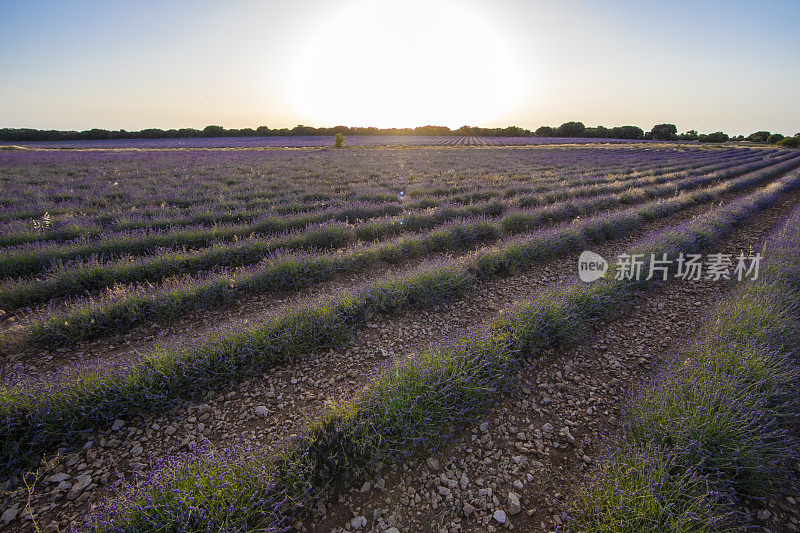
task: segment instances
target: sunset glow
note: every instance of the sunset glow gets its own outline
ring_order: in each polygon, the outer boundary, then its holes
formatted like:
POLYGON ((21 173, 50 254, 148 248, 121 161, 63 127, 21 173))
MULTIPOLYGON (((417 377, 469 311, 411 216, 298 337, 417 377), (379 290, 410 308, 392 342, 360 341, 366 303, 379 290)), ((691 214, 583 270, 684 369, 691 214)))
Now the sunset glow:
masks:
POLYGON ((800 17, 800 3, 793 0, 677 2, 500 0, 321 0, 212 2, 207 0, 117 2, 38 0, 0 5, 0 66, 4 82, 0 87, 0 127, 74 129, 202 128, 213 123, 229 128, 290 128, 300 124, 322 127, 336 126, 414 127, 423 125, 504 127, 514 125, 529 129, 578 120, 589 126, 637 125, 646 130, 659 123, 674 123, 679 129, 747 134, 763 129, 794 135, 800 116, 795 96, 800 87, 800 38, 795 26, 800 17))
MULTIPOLYGON (((366 1, 354 2, 312 28, 310 39, 299 49, 285 87, 287 95, 307 122, 318 124, 355 124, 382 127, 411 127, 428 123, 456 127, 466 124, 492 124, 517 105, 523 90, 523 75, 512 45, 480 10, 445 0, 424 1, 416 0, 397 4, 366 1)), ((527 82, 525 90, 529 92, 536 89, 527 82)))

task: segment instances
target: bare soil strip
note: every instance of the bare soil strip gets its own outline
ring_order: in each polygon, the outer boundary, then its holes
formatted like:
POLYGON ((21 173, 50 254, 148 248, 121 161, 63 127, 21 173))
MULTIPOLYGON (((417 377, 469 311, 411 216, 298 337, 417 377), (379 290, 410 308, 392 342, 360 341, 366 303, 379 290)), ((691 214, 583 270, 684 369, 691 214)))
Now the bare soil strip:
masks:
MULTIPOLYGON (((690 282, 676 280, 645 296, 623 316, 599 326, 588 340, 576 346, 551 351, 546 358, 526 361, 516 377, 517 386, 477 423, 467 423, 435 453, 413 457, 385 468, 377 479, 341 497, 338 504, 305 522, 301 530, 326 532, 351 530, 384 531, 393 526, 400 531, 496 531, 504 528, 525 531, 556 531, 563 523, 571 495, 602 450, 604 442, 617 431, 628 399, 646 375, 695 335, 698 326, 719 298, 732 288, 730 284, 710 281, 690 282)), ((768 502, 748 502, 754 525, 760 531, 797 531, 800 526, 800 463, 794 465, 797 475, 784 494, 768 502)), ((715 251, 731 253, 758 249, 772 228, 800 199, 800 192, 793 192, 781 200, 777 206, 756 216, 715 251)))
MULTIPOLYGON (((166 454, 188 450, 207 438, 215 446, 223 446, 239 438, 262 446, 275 447, 335 401, 352 399, 374 377, 391 365, 434 343, 447 341, 463 330, 491 319, 503 308, 544 288, 576 279, 577 253, 543 264, 535 270, 494 279, 482 283, 466 298, 452 301, 426 311, 415 310, 372 317, 347 346, 285 365, 280 365, 249 379, 228 384, 208 393, 202 403, 183 402, 167 414, 117 422, 112 430, 88 434, 77 449, 61 449, 61 456, 48 458, 49 465, 38 480, 31 499, 31 506, 40 527, 64 527, 82 518, 88 508, 110 494, 106 486, 116 479, 115 468, 123 475, 150 468, 154 461, 166 454)), ((642 232, 655 230, 687 220, 708 210, 708 205, 701 205, 641 228, 642 232)), ((592 248, 607 258, 625 251, 642 235, 636 235, 592 248)), ((17 479, 9 488, 17 489, 8 506, 17 505, 22 516, 27 500, 27 492, 17 479)), ((794 192, 767 214, 782 213, 792 200, 800 200, 800 193, 794 192)), ((23 520, 27 527, 33 526, 30 520, 23 520)), ((650 337, 658 337, 661 332, 652 332, 650 337)))
MULTIPOLYGON (((291 293, 254 295, 235 300, 225 307, 194 312, 179 320, 166 325, 155 323, 144 324, 129 331, 82 343, 71 349, 63 348, 55 351, 27 346, 4 355, 0 368, 0 375, 33 375, 55 371, 64 366, 75 364, 87 365, 125 361, 132 362, 140 359, 141 355, 158 348, 180 346, 189 346, 200 341, 219 329, 235 328, 266 320, 286 310, 318 300, 336 292, 360 286, 377 279, 400 275, 425 263, 469 258, 488 248, 495 248, 522 235, 510 235, 488 245, 454 251, 432 253, 398 266, 383 264, 368 271, 341 274, 329 281, 324 281, 291 293)), ((542 224, 533 231, 537 232, 565 224, 564 222, 542 224)), ((592 216, 600 216, 629 208, 625 206, 601 211, 592 216)), ((725 201, 733 196, 729 194, 722 197, 725 201)), ((17 328, 23 327, 24 322, 19 322, 17 328)))

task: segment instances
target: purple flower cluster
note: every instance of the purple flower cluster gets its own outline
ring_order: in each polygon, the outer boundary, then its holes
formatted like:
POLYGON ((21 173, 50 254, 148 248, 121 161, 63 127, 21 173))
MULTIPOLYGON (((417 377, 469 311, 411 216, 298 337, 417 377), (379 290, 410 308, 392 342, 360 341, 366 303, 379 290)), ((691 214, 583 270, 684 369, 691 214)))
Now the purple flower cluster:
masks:
MULTIPOLYGON (((721 304, 693 343, 670 357, 664 369, 644 384, 630 406, 623 436, 610 444, 604 460, 590 483, 585 487, 573 513, 572 526, 578 530, 609 531, 644 531, 724 529, 739 526, 744 519, 733 507, 738 495, 765 496, 783 479, 790 464, 800 456, 800 441, 793 431, 800 416, 800 403, 795 386, 800 376, 800 370, 791 354, 800 346, 800 322, 795 314, 800 302, 800 209, 796 209, 772 234, 765 248, 765 266, 759 279, 739 288, 721 304)), ((732 217, 746 217, 750 210, 774 201, 774 196, 766 193, 754 203, 740 202, 731 206, 732 217)), ((728 227, 706 219, 707 231, 697 233, 692 246, 703 246, 728 227)))

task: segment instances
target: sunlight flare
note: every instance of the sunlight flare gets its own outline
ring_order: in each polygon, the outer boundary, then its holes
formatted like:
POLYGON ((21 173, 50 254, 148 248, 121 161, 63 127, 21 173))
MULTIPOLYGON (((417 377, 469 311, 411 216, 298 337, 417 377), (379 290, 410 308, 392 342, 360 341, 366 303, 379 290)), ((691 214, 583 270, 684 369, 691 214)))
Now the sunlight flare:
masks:
POLYGON ((412 1, 399 4, 363 1, 353 3, 314 29, 312 37, 300 50, 286 88, 290 98, 309 122, 331 124, 367 124, 379 127, 408 127, 431 123, 453 127, 465 124, 486 124, 499 120, 518 103, 522 95, 523 79, 508 38, 478 9, 444 0, 431 2, 412 1))

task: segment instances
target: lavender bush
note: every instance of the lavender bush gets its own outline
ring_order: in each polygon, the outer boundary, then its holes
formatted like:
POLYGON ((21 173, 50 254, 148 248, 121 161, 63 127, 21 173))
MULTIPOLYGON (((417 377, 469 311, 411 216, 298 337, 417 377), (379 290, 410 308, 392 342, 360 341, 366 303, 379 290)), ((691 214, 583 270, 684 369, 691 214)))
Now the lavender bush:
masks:
MULTIPOLYGON (((638 292, 658 283, 654 280, 625 281, 608 278, 588 286, 580 285, 551 291, 522 304, 484 328, 443 347, 433 348, 391 370, 368 387, 361 398, 351 404, 342 405, 312 424, 295 443, 274 457, 253 458, 255 471, 260 471, 260 465, 269 465, 268 480, 254 496, 259 502, 257 509, 268 508, 258 526, 275 530, 292 523, 337 484, 351 485, 378 462, 415 450, 448 431, 452 423, 474 415, 497 391, 507 386, 511 365, 520 364, 521 355, 533 356, 554 343, 570 340, 583 326, 628 304, 638 292)), ((254 518, 247 510, 237 511, 231 503, 239 501, 238 483, 226 480, 223 484, 204 474, 206 461, 184 456, 177 460, 183 467, 152 491, 146 484, 134 489, 123 488, 109 509, 90 519, 90 526, 100 531, 129 530, 150 531, 179 528, 190 532, 208 527, 180 521, 190 508, 209 516, 209 510, 232 510, 218 515, 213 528, 226 529, 229 524, 241 524, 254 518)), ((668 466, 679 459, 665 450, 653 456, 644 448, 629 454, 640 457, 638 464, 649 469, 629 484, 636 495, 649 480, 659 481, 669 474, 664 494, 680 493, 684 486, 693 499, 681 507, 660 508, 662 493, 650 493, 650 501, 661 515, 637 507, 637 516, 662 517, 661 526, 704 530, 704 520, 716 520, 727 495, 706 490, 704 484, 714 480, 701 469, 684 471, 676 479, 668 466), (650 469, 651 462, 662 471, 650 469)), ((727 235, 752 214, 775 202, 780 195, 800 184, 800 175, 793 173, 770 186, 663 233, 654 234, 637 244, 636 251, 658 251, 670 256, 697 251, 727 235)))

